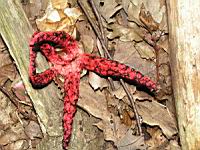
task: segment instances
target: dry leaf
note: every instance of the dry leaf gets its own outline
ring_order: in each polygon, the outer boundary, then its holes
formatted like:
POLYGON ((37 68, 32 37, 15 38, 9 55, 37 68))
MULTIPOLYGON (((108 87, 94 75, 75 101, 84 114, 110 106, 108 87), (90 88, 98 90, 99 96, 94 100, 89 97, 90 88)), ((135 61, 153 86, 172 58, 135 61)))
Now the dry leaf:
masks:
POLYGON ((120 113, 121 122, 127 126, 131 127, 133 123, 132 122, 130 114, 130 112, 126 111, 128 110, 123 109, 121 115, 120 113))
POLYGON ((145 101, 141 102, 137 102, 137 109, 140 115, 142 116, 143 122, 147 123, 148 125, 155 126, 159 126, 162 130, 162 131, 166 136, 169 139, 178 132, 175 118, 174 118, 173 114, 170 113, 166 107, 159 103, 155 101, 145 101))
POLYGON ((165 50, 161 48, 159 51, 159 60, 160 64, 168 64, 169 62, 169 53, 167 51, 170 49, 165 49, 165 50))
POLYGON ((105 96, 102 92, 98 91, 93 92, 95 91, 88 85, 88 83, 81 82, 80 87, 80 100, 78 101, 78 105, 91 114, 97 118, 100 118, 104 120, 108 120, 109 118, 110 117, 106 114, 108 113, 107 109, 107 105, 105 96))
POLYGON ((139 14, 139 18, 142 23, 151 31, 154 31, 158 30, 159 26, 159 25, 153 18, 150 12, 148 11, 146 11, 144 4, 142 4, 141 9, 139 14))
POLYGON ((74 21, 73 23, 75 23, 75 21, 79 18, 82 14, 79 8, 65 8, 64 11, 65 15, 67 16, 74 21))
POLYGON ((27 136, 31 139, 38 138, 42 138, 43 137, 42 134, 39 124, 33 121, 30 121, 28 125, 26 126, 25 127, 25 132, 27 136))
POLYGON ((98 128, 102 130, 104 135, 105 140, 110 141, 114 141, 112 142, 117 143, 126 133, 129 128, 125 125, 121 123, 120 119, 117 117, 111 116, 110 120, 103 120, 95 124, 98 128))
POLYGON ((81 37, 81 41, 80 42, 82 43, 84 50, 84 52, 88 53, 92 53, 94 46, 94 41, 92 37, 88 35, 82 34, 81 37))
POLYGON ((144 142, 148 145, 148 149, 150 150, 154 150, 158 147, 163 145, 161 144, 165 144, 163 143, 167 142, 168 139, 164 136, 161 130, 157 127, 152 128, 149 127, 148 129, 147 127, 147 131, 150 135, 152 137, 148 140, 144 142))
POLYGON ((49 13, 49 15, 48 13, 46 17, 45 15, 45 20, 46 18, 49 23, 53 23, 57 22, 61 20, 61 18, 57 10, 53 9, 55 10, 51 10, 49 13))
POLYGON ((136 43, 135 47, 137 50, 141 57, 142 58, 153 60, 155 58, 155 54, 154 51, 156 51, 152 48, 154 47, 152 47, 148 44, 144 42, 138 42, 140 43, 136 43))
POLYGON ((89 78, 88 76, 89 82, 89 84, 94 88, 92 89, 96 90, 100 88, 102 91, 103 88, 108 86, 106 79, 103 78, 96 74, 92 72, 89 72, 89 78))
POLYGON ((128 127, 121 123, 121 122, 120 118, 115 116, 111 113, 109 112, 107 108, 107 104, 105 95, 101 92, 100 91, 96 91, 94 92, 93 90, 88 84, 81 82, 80 89, 80 98, 78 102, 78 105, 85 110, 91 114, 95 117, 101 119, 101 121, 96 124, 95 125, 102 130, 103 130, 104 135, 106 140, 110 140, 116 142, 127 132, 128 128, 128 127))
POLYGON ((41 0, 31 0, 33 1, 30 0, 30 3, 29 8, 28 8, 24 10, 30 12, 27 14, 31 15, 28 17, 33 18, 37 16, 40 15, 40 12, 42 8, 42 4, 41 0))
POLYGON ((55 24, 57 28, 56 30, 60 31, 64 31, 68 33, 74 37, 76 37, 73 35, 76 35, 76 30, 75 26, 72 22, 68 17, 64 17, 66 18, 62 19, 62 21, 61 21, 56 24, 55 24))
POLYGON ((107 33, 107 37, 110 39, 113 39, 119 37, 120 40, 125 42, 132 41, 142 41, 142 38, 139 36, 134 28, 125 27, 120 25, 116 23, 109 26, 109 28, 113 31, 111 31, 107 33))
POLYGON ((50 0, 49 3, 51 3, 53 8, 58 9, 66 9, 64 8, 69 7, 69 5, 67 4, 69 4, 68 0, 50 0))
POLYGON ((100 14, 102 14, 102 15, 107 22, 108 23, 114 22, 116 20, 113 18, 111 18, 114 14, 122 8, 122 6, 117 4, 115 0, 96 0, 98 1, 94 1, 97 7, 99 8, 100 14))
POLYGON ((165 149, 168 150, 181 150, 181 148, 179 144, 176 140, 170 140, 169 146, 165 149))
POLYGON ((19 121, 16 125, 15 123, 15 126, 10 126, 12 127, 8 130, 5 130, 7 131, 3 133, 5 134, 1 134, 0 139, 0 145, 6 145, 6 144, 14 142, 21 139, 25 139, 27 138, 23 130, 23 127, 19 121))
POLYGON ((17 74, 15 67, 10 59, 9 55, 6 53, 2 52, 1 54, 0 52, 0 59, 1 57, 0 64, 0 85, 3 85, 9 78, 12 82, 16 76, 16 72, 17 74))
POLYGON ((15 133, 10 131, 10 132, 7 131, 5 135, 1 135, 0 138, 0 143, 1 145, 5 145, 9 143, 14 142, 19 139, 19 136, 15 133))
POLYGON ((97 42, 95 33, 94 32, 88 22, 85 21, 81 21, 76 23, 77 30, 80 35, 80 41, 83 45, 85 51, 91 53, 96 46, 96 42, 97 42), (93 49, 90 49, 91 48, 93 49))
POLYGON ((160 47, 167 53, 169 53, 169 41, 167 40, 169 40, 167 35, 162 35, 157 43, 159 46, 160 47))
POLYGON ((147 11, 151 14, 155 21, 155 23, 156 21, 159 25, 162 21, 162 25, 160 25, 160 29, 162 30, 166 30, 167 21, 166 18, 166 7, 161 0, 126 0, 126 4, 124 1, 125 4, 122 3, 125 11, 128 15, 128 19, 131 21, 135 22, 140 25, 142 25, 141 21, 139 19, 139 15, 141 6, 144 5, 147 11))
POLYGON ((13 64, 9 64, 5 65, 1 67, 0 68, 0 85, 3 85, 9 78, 12 82, 13 81, 16 75, 16 70, 13 64))
POLYGON ((23 140, 18 140, 12 143, 10 143, 4 147, 5 149, 6 150, 24 150, 29 149, 30 145, 28 141, 26 140, 21 139, 23 140))
POLYGON ((139 19, 140 6, 141 5, 137 3, 139 2, 133 3, 135 2, 130 2, 127 10, 125 9, 128 15, 128 19, 131 21, 135 22, 140 25, 141 25, 141 23, 139 19))
MULTIPOLYGON (((126 96, 127 96, 126 92, 125 91, 121 85, 119 88, 113 91, 110 92, 117 98, 120 99, 122 99, 126 96)), ((132 85, 131 85, 124 83, 126 84, 128 89, 130 93, 135 93, 136 89, 136 87, 132 85)))
POLYGON ((164 76, 170 76, 170 70, 169 65, 165 64, 161 64, 159 67, 159 73, 163 75, 164 76))
POLYGON ((155 66, 154 62, 145 60, 146 59, 142 59, 140 55, 137 51, 133 42, 126 42, 116 41, 116 43, 117 43, 115 47, 116 51, 115 50, 114 60, 116 60, 122 63, 124 63, 134 68, 139 71, 145 75, 147 75, 153 79, 155 78, 156 70, 155 71, 155 66))
POLYGON ((120 138, 122 139, 118 141, 116 145, 117 145, 118 149, 119 150, 137 150, 135 149, 142 150, 146 150, 147 148, 144 142, 144 137, 142 136, 137 136, 133 135, 133 133, 131 129, 129 129, 123 138, 120 138))
POLYGON ((151 96, 145 92, 141 91, 136 91, 133 96, 134 99, 137 100, 142 101, 147 100, 151 101, 155 100, 154 97, 151 96))
POLYGON ((18 78, 18 80, 14 80, 12 83, 11 88, 12 86, 12 90, 18 99, 22 102, 28 103, 28 104, 32 105, 31 101, 29 97, 26 92, 24 85, 21 79, 22 78, 18 78))
POLYGON ((52 2, 50 2, 45 12, 45 15, 41 18, 36 20, 37 26, 41 31, 49 31, 62 30, 67 32, 71 34, 74 32, 75 28, 75 23, 81 14, 82 14, 78 8, 65 8, 69 5, 66 5, 66 1, 60 0, 58 1, 52 0, 52 2))

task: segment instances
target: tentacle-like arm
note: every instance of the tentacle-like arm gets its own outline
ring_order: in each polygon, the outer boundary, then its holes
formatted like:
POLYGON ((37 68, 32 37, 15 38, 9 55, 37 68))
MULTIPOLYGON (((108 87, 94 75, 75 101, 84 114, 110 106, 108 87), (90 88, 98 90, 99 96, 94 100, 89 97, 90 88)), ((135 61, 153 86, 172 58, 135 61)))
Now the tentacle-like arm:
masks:
POLYGON ((63 64, 65 63, 59 55, 57 55, 55 51, 55 47, 60 47, 64 49, 67 47, 68 47, 69 52, 67 53, 71 53, 70 52, 76 44, 71 36, 69 36, 66 32, 60 31, 56 31, 58 32, 36 32, 35 35, 34 33, 30 42, 30 58, 29 77, 31 82, 34 87, 39 87, 39 88, 44 86, 51 82, 56 75, 58 73, 52 68, 47 70, 41 73, 36 73, 36 64, 35 62, 37 54, 38 51, 42 52, 49 62, 59 64, 63 64))
POLYGON ((33 87, 40 88, 45 86, 51 82, 55 76, 56 74, 54 70, 52 69, 48 69, 41 73, 36 73, 36 62, 35 64, 37 54, 36 51, 33 51, 33 47, 30 47, 30 58, 29 77, 31 82, 33 86, 33 87))
POLYGON ((84 61, 82 61, 83 63, 83 68, 94 72, 100 75, 105 76, 111 76, 123 78, 132 81, 134 81, 139 85, 147 87, 150 91, 155 91, 156 89, 156 85, 149 77, 145 76, 141 73, 130 67, 124 64, 117 62, 118 61, 108 60, 108 59, 89 54, 84 54, 83 57, 84 61))
POLYGON ((78 99, 79 95, 79 89, 80 77, 80 73, 78 72, 72 73, 74 72, 70 72, 66 78, 65 80, 64 87, 65 92, 64 103, 64 115, 63 119, 64 129, 64 144, 63 142, 64 148, 66 148, 70 138, 72 129, 72 124, 74 115, 76 111, 76 103, 78 99))

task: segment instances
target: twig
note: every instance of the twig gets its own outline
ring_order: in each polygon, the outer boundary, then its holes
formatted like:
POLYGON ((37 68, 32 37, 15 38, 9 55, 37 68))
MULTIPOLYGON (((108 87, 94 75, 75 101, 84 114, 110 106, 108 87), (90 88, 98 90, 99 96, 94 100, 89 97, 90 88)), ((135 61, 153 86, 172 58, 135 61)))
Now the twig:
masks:
MULTIPOLYGON (((96 17, 97 17, 97 22, 98 20, 101 36, 105 46, 107 47, 107 39, 105 35, 105 33, 103 27, 103 22, 98 10, 96 6, 95 5, 93 0, 89 0, 90 3, 96 17)), ((117 89, 115 88, 113 80, 109 77, 108 76, 108 80, 110 84, 112 90, 113 90, 117 89)), ((104 57, 108 58, 106 57, 108 57, 106 53, 106 55, 104 53, 104 57)), ((99 33, 98 34, 100 37, 99 33)), ((105 53, 105 50, 104 51, 105 53)))
POLYGON ((135 114, 137 126, 138 126, 138 131, 139 135, 142 135, 141 120, 138 113, 135 102, 135 100, 130 92, 127 87, 125 83, 121 78, 120 81, 120 82, 123 88, 127 95, 132 107, 135 114))
MULTIPOLYGON (((105 44, 103 39, 99 33, 99 29, 95 26, 95 23, 94 23, 86 9, 84 7, 82 2, 80 1, 82 0, 78 0, 78 3, 84 12, 88 19, 96 34, 99 39, 100 43, 101 43, 104 50, 108 58, 112 60, 112 58, 108 51, 108 50, 105 44)), ((139 115, 137 111, 135 101, 132 96, 127 87, 125 84, 125 82, 121 79, 120 78, 120 82, 127 95, 130 102, 132 106, 133 110, 135 114, 138 130, 139 135, 142 135, 141 123, 140 122, 139 115)))
POLYGON ((103 24, 102 17, 101 17, 99 12, 96 6, 97 5, 95 5, 93 0, 89 0, 90 3, 95 15, 96 15, 98 23, 99 23, 99 26, 101 34, 102 37, 105 45, 107 48, 107 39, 105 35, 105 33, 103 28, 103 24))
POLYGON ((89 21, 89 22, 94 30, 94 31, 99 39, 100 42, 103 48, 104 49, 106 54, 109 59, 111 59, 111 57, 109 57, 110 55, 105 45, 104 44, 103 39, 99 33, 101 32, 99 30, 96 26, 96 25, 91 18, 89 14, 83 5, 83 4, 81 0, 78 0, 78 3, 87 17, 87 18, 89 21))

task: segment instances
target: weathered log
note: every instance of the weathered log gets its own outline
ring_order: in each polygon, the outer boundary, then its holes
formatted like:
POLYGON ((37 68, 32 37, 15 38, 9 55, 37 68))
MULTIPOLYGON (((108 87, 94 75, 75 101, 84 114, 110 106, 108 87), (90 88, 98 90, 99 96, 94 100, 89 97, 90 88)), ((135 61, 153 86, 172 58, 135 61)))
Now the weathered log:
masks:
MULTIPOLYGON (((19 0, 0 0, 0 33, 8 48, 10 53, 16 64, 21 76, 24 83, 27 91, 32 100, 39 119, 44 134, 49 136, 48 138, 44 139, 42 143, 38 147, 38 149, 62 149, 62 133, 63 135, 62 126, 62 117, 58 117, 62 115, 62 101, 59 101, 59 91, 57 87, 53 84, 52 84, 45 88, 38 90, 33 89, 29 81, 28 73, 29 57, 29 40, 32 34, 33 34, 33 30, 20 4, 19 0)), ((39 66, 45 67, 44 61, 41 56, 38 60, 39 64, 43 64, 39 66)))
POLYGON ((167 1, 168 11, 169 38, 170 47, 171 51, 171 65, 173 88, 176 106, 180 137, 181 144, 183 150, 195 150, 200 149, 200 22, 200 15, 199 11, 200 7, 200 0, 171 0, 167 1))

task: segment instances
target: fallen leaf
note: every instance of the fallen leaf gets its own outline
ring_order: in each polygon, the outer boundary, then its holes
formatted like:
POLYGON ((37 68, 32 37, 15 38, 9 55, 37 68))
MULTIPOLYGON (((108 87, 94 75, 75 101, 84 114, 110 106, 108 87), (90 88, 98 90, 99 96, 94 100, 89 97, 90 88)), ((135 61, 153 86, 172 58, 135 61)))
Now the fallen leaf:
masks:
POLYGON ((142 59, 143 58, 144 58, 148 60, 153 60, 155 57, 155 53, 153 47, 152 47, 148 44, 144 42, 138 42, 140 43, 136 43, 135 47, 140 55, 142 59))
POLYGON ((146 150, 147 148, 147 147, 144 142, 144 137, 142 136, 137 136, 133 135, 133 131, 130 129, 129 129, 124 136, 124 137, 119 140, 116 145, 117 145, 118 150, 138 150, 136 149, 141 150, 146 150))
POLYGON ((106 140, 110 140, 114 142, 117 142, 127 131, 129 127, 121 123, 121 121, 119 117, 115 116, 111 113, 109 112, 107 108, 107 104, 105 95, 101 92, 99 90, 94 92, 94 91, 87 83, 81 82, 80 87, 80 97, 78 103, 79 106, 88 112, 95 117, 100 119, 102 120, 95 124, 98 128, 102 130, 106 140))
POLYGON ((104 18, 107 22, 108 23, 114 22, 115 20, 116 19, 112 18, 113 15, 122 8, 122 6, 118 4, 117 4, 115 0, 98 0, 94 1, 94 2, 99 9, 100 12, 104 18))
MULTIPOLYGON (((169 62, 169 53, 168 53, 163 49, 161 48, 159 51, 159 60, 160 64, 168 64, 169 62)), ((168 51, 168 50, 167 49, 167 51, 168 51)))
POLYGON ((49 12, 47 15, 48 16, 44 16, 46 17, 45 20, 46 18, 49 23, 53 23, 57 22, 61 20, 61 18, 57 10, 53 9, 50 11, 49 12))
POLYGON ((181 148, 179 144, 176 140, 170 140, 169 146, 165 149, 168 150, 181 150, 181 148))
POLYGON ((41 138, 43 137, 39 124, 33 121, 30 121, 28 125, 26 126, 25 127, 25 132, 26 134, 30 139, 41 138))
POLYGON ((5 132, 3 133, 5 134, 1 134, 0 139, 0 145, 6 145, 10 143, 14 142, 21 139, 25 139, 27 138, 23 130, 23 127, 19 121, 18 123, 13 126, 11 126, 11 128, 5 132))
POLYGON ((110 120, 104 120, 97 122, 99 123, 93 124, 96 126, 101 130, 103 131, 104 136, 105 140, 110 141, 114 141, 112 142, 117 143, 125 134, 129 128, 125 125, 121 123, 120 119, 117 117, 111 116, 110 120))
POLYGON ((158 30, 159 26, 159 25, 153 18, 150 12, 146 10, 144 4, 142 4, 141 7, 139 15, 140 22, 141 21, 150 31, 154 31, 158 30))
POLYGON ((171 72, 170 74, 170 69, 168 64, 161 64, 159 67, 159 73, 163 75, 164 76, 170 76, 171 72))
POLYGON ((80 35, 80 41, 83 45, 85 52, 87 52, 91 53, 94 49, 96 46, 97 40, 95 39, 97 39, 95 34, 88 22, 84 21, 78 21, 76 24, 76 26, 77 30, 80 35))
POLYGON ((16 78, 12 83, 11 88, 16 97, 19 99, 20 103, 24 103, 30 105, 28 106, 32 106, 32 103, 29 96, 28 96, 24 85, 20 77, 16 78))
POLYGON ((4 84, 8 79, 12 81, 15 79, 17 72, 17 71, 13 63, 10 58, 10 55, 6 52, 8 51, 4 51, 0 52, 0 59, 1 57, 0 64, 0 85, 4 85, 4 84))
POLYGON ((177 128, 176 121, 173 114, 171 114, 165 106, 155 101, 148 101, 138 102, 137 100, 137 109, 143 120, 146 124, 153 126, 159 126, 162 130, 162 131, 166 136, 169 139, 178 132, 177 128))
POLYGON ((167 35, 162 35, 157 43, 159 46, 160 47, 167 53, 169 53, 169 41, 167 40, 169 40, 167 35))
POLYGON ((140 25, 142 25, 142 23, 139 18, 140 10, 140 9, 143 4, 148 12, 149 10, 149 14, 151 14, 155 21, 156 22, 159 24, 160 24, 162 20, 162 26, 159 26, 161 30, 165 30, 165 28, 164 23, 166 26, 167 22, 165 21, 167 21, 165 16, 167 15, 166 10, 166 5, 163 5, 161 1, 159 0, 149 1, 151 0, 130 0, 130 2, 128 8, 128 10, 125 6, 124 9, 127 13, 128 15, 128 19, 131 21, 135 22, 140 25), (161 28, 162 27, 164 28, 161 28))
POLYGON ((36 20, 37 27, 42 31, 49 31, 62 30, 67 32, 71 34, 73 34, 74 31, 75 33, 75 23, 82 13, 81 12, 78 8, 65 8, 68 7, 68 4, 66 4, 66 1, 60 0, 58 1, 52 0, 49 4, 45 12, 45 15, 41 18, 36 20), (62 6, 61 4, 62 2, 62 6))
POLYGON ((154 80, 156 72, 155 67, 155 66, 154 62, 146 60, 141 58, 140 54, 138 52, 135 47, 135 43, 131 42, 124 42, 118 41, 116 40, 115 52, 114 56, 114 60, 116 60, 127 65, 128 65, 136 70, 137 70, 144 74, 148 76, 154 80))
POLYGON ((82 14, 79 8, 65 8, 64 10, 64 14, 70 18, 71 18, 72 21, 75 21, 73 23, 75 24, 76 19, 77 20, 82 14))
MULTIPOLYGON (((113 91, 110 92, 115 96, 117 97, 115 98, 122 99, 127 95, 125 91, 121 85, 119 88, 113 91)), ((135 93, 136 89, 136 87, 132 85, 127 84, 125 83, 130 93, 135 93)))
MULTIPOLYGON (((27 14, 29 15, 29 18, 33 18, 39 15, 40 15, 42 7, 42 3, 41 0, 34 0, 32 1, 30 0, 30 5, 27 6, 30 6, 26 8, 25 11, 26 12, 27 10, 27 14)), ((24 4, 23 6, 25 7, 24 4)))
POLYGON ((92 86, 94 90, 101 89, 102 91, 103 88, 108 86, 107 81, 107 80, 92 72, 89 72, 89 78, 88 76, 89 82, 89 84, 92 86))
POLYGON ((132 41, 142 41, 142 38, 139 36, 134 28, 126 27, 120 25, 116 23, 114 24, 108 26, 110 27, 107 27, 113 31, 108 31, 107 36, 109 39, 113 39, 119 37, 120 40, 125 42, 132 41))
POLYGON ((21 139, 23 140, 18 140, 12 143, 10 143, 4 147, 6 150, 22 150, 29 149, 30 145, 28 140, 25 140, 21 139))
POLYGON ((126 110, 124 108, 120 114, 120 116, 121 122, 127 126, 131 127, 133 123, 132 122, 130 114, 131 113, 126 110))
POLYGON ((94 39, 90 36, 86 34, 82 34, 81 37, 80 43, 81 42, 82 43, 84 50, 84 52, 88 53, 92 53, 95 43, 94 45, 94 39))
POLYGON ((151 101, 155 100, 154 97, 151 96, 147 93, 143 91, 136 91, 134 95, 133 94, 134 99, 141 101, 147 100, 151 101))
POLYGON ((148 149, 150 150, 154 150, 169 140, 163 135, 163 134, 161 130, 157 127, 149 127, 148 126, 147 131, 150 135, 152 137, 148 140, 144 142, 148 145, 148 149))
POLYGON ((97 118, 100 118, 104 120, 109 120, 110 117, 106 114, 108 113, 107 109, 107 105, 105 96, 102 92, 98 91, 94 91, 88 84, 86 81, 85 82, 81 82, 80 87, 80 100, 78 101, 78 105, 91 114, 97 118))
POLYGON ((9 78, 12 82, 13 81, 16 75, 16 70, 13 64, 9 64, 5 65, 1 67, 0 68, 0 85, 3 85, 9 78))
POLYGON ((49 3, 51 3, 52 7, 56 9, 66 9, 64 8, 69 7, 69 1, 67 0, 50 0, 49 3))
POLYGON ((129 9, 125 9, 128 15, 128 19, 131 21, 135 22, 140 25, 142 24, 140 20, 139 19, 140 5, 142 4, 138 4, 140 3, 136 0, 135 2, 130 2, 128 8, 129 9))

